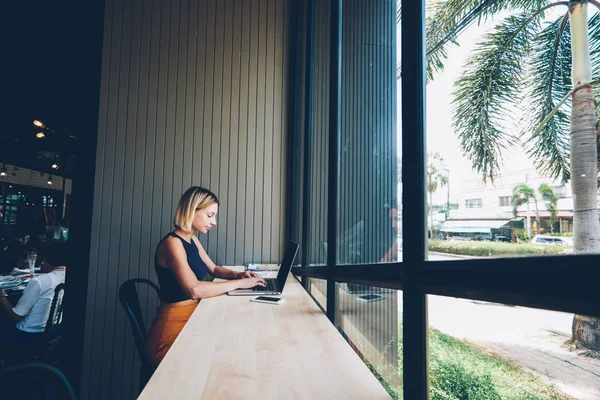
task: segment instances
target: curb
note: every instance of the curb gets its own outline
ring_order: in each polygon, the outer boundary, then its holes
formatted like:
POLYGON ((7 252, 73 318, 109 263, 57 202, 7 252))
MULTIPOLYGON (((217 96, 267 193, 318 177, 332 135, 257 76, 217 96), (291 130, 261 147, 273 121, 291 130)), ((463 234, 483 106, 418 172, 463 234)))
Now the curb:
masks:
POLYGON ((470 259, 499 258, 499 257, 474 256, 468 255, 463 255, 451 253, 446 253, 433 251, 429 251, 428 254, 436 255, 440 256, 451 257, 459 259, 470 259))

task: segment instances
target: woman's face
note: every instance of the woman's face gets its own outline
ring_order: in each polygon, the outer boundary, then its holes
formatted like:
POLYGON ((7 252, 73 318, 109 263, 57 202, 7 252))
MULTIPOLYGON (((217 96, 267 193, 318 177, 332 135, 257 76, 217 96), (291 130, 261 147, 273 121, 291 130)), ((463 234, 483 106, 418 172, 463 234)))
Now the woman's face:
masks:
POLYGON ((207 207, 207 208, 196 210, 193 223, 192 224, 192 228, 197 231, 205 235, 212 227, 216 225, 216 217, 218 210, 218 203, 214 203, 207 207))

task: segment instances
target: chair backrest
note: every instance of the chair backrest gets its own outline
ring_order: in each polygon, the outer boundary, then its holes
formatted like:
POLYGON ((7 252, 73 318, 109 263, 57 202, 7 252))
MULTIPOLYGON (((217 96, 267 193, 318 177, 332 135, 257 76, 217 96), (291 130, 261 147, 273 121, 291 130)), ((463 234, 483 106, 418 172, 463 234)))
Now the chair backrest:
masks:
POLYGON ((34 362, 30 363, 20 364, 13 366, 0 368, 0 392, 8 398, 31 399, 29 398, 42 399, 60 399, 77 400, 71 385, 61 371, 54 367, 47 364, 34 362), (16 395, 11 397, 11 393, 16 395))
MULTIPOLYGON (((149 280, 140 278, 135 278, 127 281, 122 284, 119 290, 119 298, 121 303, 127 314, 131 327, 135 342, 136 347, 142 363, 142 369, 151 373, 156 369, 156 365, 152 359, 148 350, 146 340, 147 331, 140 305, 136 283, 146 284, 155 290, 158 296, 160 292, 157 285, 153 282, 149 280)), ((144 381, 141 385, 145 385, 144 381)))
POLYGON ((55 336, 56 332, 60 330, 62 326, 63 314, 63 302, 65 287, 65 283, 60 283, 62 284, 57 285, 54 291, 54 294, 50 309, 49 315, 47 320, 45 329, 45 333, 47 337, 51 338, 55 336))
POLYGON ((59 351, 60 347, 63 323, 63 319, 65 284, 61 282, 55 289, 44 333, 45 341, 43 346, 33 358, 36 360, 45 362, 54 366, 57 366, 60 360, 59 351))

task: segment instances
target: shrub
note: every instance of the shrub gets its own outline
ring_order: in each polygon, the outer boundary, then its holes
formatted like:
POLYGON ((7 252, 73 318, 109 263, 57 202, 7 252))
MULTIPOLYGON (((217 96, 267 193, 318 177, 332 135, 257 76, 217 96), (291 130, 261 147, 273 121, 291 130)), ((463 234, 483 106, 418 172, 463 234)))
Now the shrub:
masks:
POLYGON ((518 230, 516 233, 516 237, 522 242, 528 242, 530 241, 525 230, 518 230))
POLYGON ((554 255, 566 253, 564 247, 556 245, 554 246, 524 243, 519 244, 495 242, 475 241, 432 240, 429 240, 428 248, 431 251, 454 254, 477 256, 520 256, 543 255, 554 255))

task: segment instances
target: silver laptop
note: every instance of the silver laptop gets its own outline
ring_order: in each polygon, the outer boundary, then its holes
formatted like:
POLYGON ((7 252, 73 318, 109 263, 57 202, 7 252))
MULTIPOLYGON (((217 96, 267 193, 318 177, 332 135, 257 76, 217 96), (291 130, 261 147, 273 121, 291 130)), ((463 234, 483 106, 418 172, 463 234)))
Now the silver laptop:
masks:
POLYGON ((258 286, 248 289, 237 289, 226 293, 233 296, 240 295, 280 295, 284 288, 288 276, 291 269, 299 247, 297 243, 290 241, 287 247, 278 273, 277 278, 265 279, 267 285, 266 287, 258 286))

